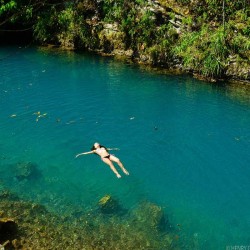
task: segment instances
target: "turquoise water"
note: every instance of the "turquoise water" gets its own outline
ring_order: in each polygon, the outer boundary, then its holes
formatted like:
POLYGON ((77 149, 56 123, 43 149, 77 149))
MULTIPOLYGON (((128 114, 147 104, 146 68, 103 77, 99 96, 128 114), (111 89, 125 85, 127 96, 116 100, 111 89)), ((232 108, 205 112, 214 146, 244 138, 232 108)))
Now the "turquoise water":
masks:
POLYGON ((181 237, 196 240, 198 249, 226 249, 226 246, 239 245, 250 245, 250 201, 249 197, 250 183, 250 102, 248 97, 233 94, 228 88, 200 82, 187 76, 170 76, 153 73, 110 59, 87 54, 78 54, 70 52, 50 52, 41 49, 4 47, 0 49, 0 160, 0 185, 6 186, 21 196, 44 204, 52 210, 60 212, 81 207, 88 208, 96 204, 98 200, 106 194, 116 197, 125 208, 130 210, 143 200, 148 200, 163 206, 173 224, 181 224, 181 237), (85 155, 75 160, 74 156, 78 153, 90 150, 91 145, 97 141, 109 147, 117 147, 121 150, 112 152, 122 160, 131 175, 117 179, 107 166, 95 155, 85 155), (35 162, 44 177, 30 182, 15 180, 11 165, 20 162, 35 162), (45 115, 36 120, 38 111, 45 115))

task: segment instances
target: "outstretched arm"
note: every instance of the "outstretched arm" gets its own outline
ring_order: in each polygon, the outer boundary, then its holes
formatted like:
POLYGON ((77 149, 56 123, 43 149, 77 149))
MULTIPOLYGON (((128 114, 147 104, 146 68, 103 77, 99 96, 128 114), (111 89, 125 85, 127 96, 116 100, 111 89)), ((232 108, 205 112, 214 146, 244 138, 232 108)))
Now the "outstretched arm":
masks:
POLYGON ((80 153, 75 156, 75 158, 76 158, 82 155, 90 154, 94 153, 94 151, 90 151, 88 152, 80 153))
POLYGON ((107 150, 121 150, 118 148, 107 148, 107 150))

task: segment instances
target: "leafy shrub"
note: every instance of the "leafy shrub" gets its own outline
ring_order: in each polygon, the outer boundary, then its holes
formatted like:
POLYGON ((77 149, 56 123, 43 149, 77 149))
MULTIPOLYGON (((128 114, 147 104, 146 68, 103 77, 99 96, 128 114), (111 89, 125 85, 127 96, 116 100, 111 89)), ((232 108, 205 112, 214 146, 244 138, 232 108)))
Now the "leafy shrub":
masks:
POLYGON ((173 48, 173 52, 182 58, 183 62, 185 68, 189 69, 193 69, 208 77, 218 77, 222 76, 225 68, 228 49, 225 44, 225 40, 223 27, 220 27, 216 30, 209 30, 208 26, 203 26, 199 32, 193 32, 187 33, 182 36, 177 46, 173 48))
POLYGON ((38 16, 36 21, 34 25, 33 26, 34 36, 36 40, 41 42, 43 42, 41 43, 54 41, 55 37, 55 27, 58 27, 56 17, 56 11, 54 7, 52 7, 49 11, 45 12, 38 16))
POLYGON ((1 1, 0 12, 0 16, 5 13, 13 10, 16 9, 17 5, 17 3, 13 0, 10 1, 5 3, 4 1, 1 1))

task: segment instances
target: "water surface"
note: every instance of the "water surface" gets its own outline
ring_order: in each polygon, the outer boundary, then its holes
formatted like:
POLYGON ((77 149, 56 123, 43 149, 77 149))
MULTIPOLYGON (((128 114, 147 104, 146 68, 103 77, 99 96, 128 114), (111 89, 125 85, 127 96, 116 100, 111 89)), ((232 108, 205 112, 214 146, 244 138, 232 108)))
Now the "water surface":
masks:
POLYGON ((250 245, 250 218, 249 214, 250 206, 249 192, 250 188, 250 153, 250 102, 249 97, 228 88, 202 82, 186 76, 171 76, 152 73, 117 61, 88 54, 78 54, 70 52, 54 52, 33 48, 25 48, 5 47, 0 49, 0 158, 0 185, 6 186, 21 196, 44 204, 49 208, 58 212, 79 207, 91 207, 106 193, 116 197, 125 208, 130 210, 143 200, 147 200, 163 206, 173 224, 181 224, 181 236, 196 240, 198 249, 223 249, 232 245, 250 245), (113 152, 124 164, 131 174, 118 179, 96 155, 87 155, 75 160, 74 155, 80 152, 89 151, 92 145, 96 141, 109 147, 119 147, 120 151, 113 152), (12 164, 31 161, 37 164, 44 178, 35 181, 17 181, 11 169, 12 164), (39 118, 37 112, 45 115, 39 118))

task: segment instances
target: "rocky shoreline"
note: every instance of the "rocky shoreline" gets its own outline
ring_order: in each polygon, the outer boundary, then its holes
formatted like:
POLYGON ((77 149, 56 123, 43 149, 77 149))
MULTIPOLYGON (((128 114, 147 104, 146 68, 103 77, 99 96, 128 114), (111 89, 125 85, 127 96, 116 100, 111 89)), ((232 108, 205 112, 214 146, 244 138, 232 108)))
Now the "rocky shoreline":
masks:
MULTIPOLYGON (((80 1, 59 5, 49 4, 32 14, 33 7, 21 6, 24 12, 29 8, 29 14, 19 16, 13 8, 14 13, 20 20, 16 23, 8 22, 9 18, 0 22, 0 39, 11 42, 26 38, 30 42, 40 45, 52 44, 63 49, 79 51, 90 51, 107 56, 112 56, 139 64, 155 67, 174 72, 192 75, 199 79, 212 82, 232 81, 239 81, 250 82, 250 44, 249 40, 250 28, 249 6, 236 2, 226 3, 223 10, 221 3, 216 1, 176 0, 164 1, 160 0, 134 1, 134 2, 119 0, 101 0, 85 1, 80 1)), ((9 9, 12 6, 4 6, 9 9)))
MULTIPOLYGON (((131 50, 126 51, 120 50, 115 50, 109 53, 105 52, 99 49, 92 49, 87 52, 95 53, 100 56, 107 57, 111 57, 118 61, 125 62, 131 64, 138 65, 144 69, 147 69, 148 71, 157 72, 162 74, 177 75, 189 75, 196 79, 207 82, 214 83, 225 83, 234 84, 240 86, 244 86, 245 90, 246 89, 250 88, 250 77, 245 78, 245 74, 246 75, 250 74, 250 68, 246 67, 247 68, 240 68, 238 64, 233 63, 228 70, 226 75, 222 78, 217 78, 207 77, 191 69, 187 70, 186 71, 179 61, 175 66, 173 62, 171 65, 155 65, 149 60, 150 56, 145 56, 147 60, 139 58, 134 57, 131 50)), ((61 46, 53 44, 43 44, 40 48, 53 51, 54 50, 68 51, 77 52, 82 52, 82 50, 73 46, 64 46, 66 45, 61 46)))
MULTIPOLYGON (((250 69, 249 52, 245 51, 245 55, 241 58, 235 53, 229 51, 223 63, 223 73, 219 76, 205 75, 194 67, 186 66, 182 58, 176 54, 174 55, 166 48, 161 48, 162 45, 154 44, 149 45, 143 41, 133 44, 127 45, 128 36, 122 27, 121 21, 104 21, 100 12, 96 11, 94 15, 86 19, 91 37, 88 38, 94 42, 86 46, 76 39, 73 33, 66 32, 58 34, 56 41, 57 46, 67 50, 86 50, 95 52, 103 56, 112 56, 118 59, 125 60, 138 64, 154 67, 178 74, 189 74, 201 80, 212 82, 239 81, 243 83, 250 83, 250 69)), ((185 23, 187 18, 194 17, 191 13, 190 6, 177 5, 174 0, 167 3, 163 1, 147 1, 146 5, 137 10, 142 15, 146 13, 150 13, 150 17, 155 23, 155 30, 161 29, 161 27, 168 24, 169 28, 167 36, 177 43, 180 37, 197 29, 199 25, 194 21, 190 24, 185 23)), ((235 33, 242 31, 235 26, 235 33)), ((213 60, 221 60, 217 58, 213 60)), ((214 24, 215 27, 219 24, 214 24)), ((168 45, 173 47, 173 44, 168 45)), ((196 60, 195 57, 191 60, 196 60)))

